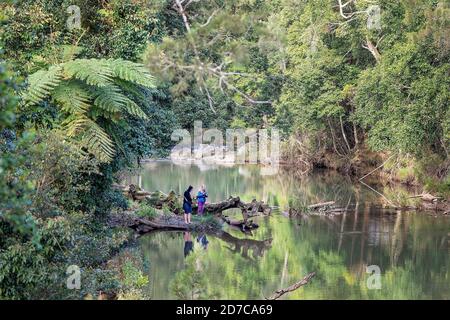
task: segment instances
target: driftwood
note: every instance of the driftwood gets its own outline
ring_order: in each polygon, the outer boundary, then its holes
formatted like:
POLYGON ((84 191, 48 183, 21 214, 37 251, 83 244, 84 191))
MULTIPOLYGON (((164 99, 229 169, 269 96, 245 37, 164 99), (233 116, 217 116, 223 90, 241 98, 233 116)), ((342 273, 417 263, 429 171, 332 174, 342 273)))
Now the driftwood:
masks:
POLYGON ((311 210, 327 207, 329 207, 335 204, 335 201, 331 201, 327 202, 321 203, 310 205, 309 204, 308 209, 311 210))
POLYGON ((431 202, 435 202, 442 198, 441 197, 437 197, 432 195, 428 193, 423 194, 417 195, 416 195, 408 197, 411 199, 415 198, 419 198, 424 201, 431 202))
POLYGON ((277 290, 275 293, 268 298, 265 299, 270 300, 274 300, 278 299, 286 293, 294 291, 303 286, 309 283, 310 280, 315 276, 315 272, 312 272, 296 283, 286 288, 277 290))
POLYGON ((135 231, 141 234, 149 232, 155 230, 188 230, 193 229, 191 225, 185 224, 184 221, 167 223, 159 221, 153 221, 148 219, 142 218, 136 218, 131 226, 135 231))
POLYGON ((259 226, 251 220, 238 220, 230 219, 229 217, 225 216, 222 215, 221 217, 223 221, 231 226, 239 228, 243 233, 252 232, 250 231, 259 227, 259 226))
POLYGON ((192 231, 209 232, 214 231, 218 228, 212 224, 203 223, 198 221, 194 221, 190 224, 186 224, 183 217, 175 215, 172 215, 168 217, 159 217, 155 219, 151 220, 147 218, 136 217, 132 218, 128 224, 123 224, 135 230, 137 233, 142 234, 158 230, 165 231, 192 231))
POLYGON ((271 212, 271 207, 263 202, 264 201, 259 201, 253 200, 249 203, 245 203, 241 201, 239 197, 231 197, 226 200, 216 203, 207 203, 205 206, 205 212, 209 213, 218 214, 224 211, 229 209, 236 208, 241 209, 242 213, 243 213, 244 219, 249 219, 247 218, 262 215, 269 215, 271 212))
POLYGON ((345 208, 335 205, 335 201, 321 202, 322 203, 313 204, 303 208, 298 209, 291 207, 289 209, 285 214, 290 217, 297 217, 306 218, 310 215, 323 215, 332 216, 354 210, 349 208, 350 200, 345 208))
POLYGON ((441 197, 434 196, 428 193, 423 193, 421 194, 408 197, 411 199, 418 199, 422 200, 422 202, 417 209, 421 209, 431 211, 442 211, 444 215, 445 214, 449 214, 450 212, 450 203, 441 197))

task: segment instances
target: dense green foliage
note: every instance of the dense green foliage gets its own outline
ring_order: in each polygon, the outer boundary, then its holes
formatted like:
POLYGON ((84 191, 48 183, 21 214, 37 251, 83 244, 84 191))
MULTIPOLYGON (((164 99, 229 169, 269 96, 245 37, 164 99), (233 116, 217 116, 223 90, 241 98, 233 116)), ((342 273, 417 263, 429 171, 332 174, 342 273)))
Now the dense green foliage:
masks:
MULTIPOLYGON (((445 194, 449 192, 450 113, 449 108, 449 6, 447 1, 431 0, 365 1, 319 0, 217 0, 211 1, 147 0, 19 0, 1 2, 0 11, 0 298, 78 298, 104 290, 116 291, 126 298, 125 289, 133 290, 131 282, 143 287, 146 283, 129 263, 123 271, 135 279, 122 287, 113 272, 95 269, 127 239, 123 232, 106 228, 106 218, 112 210, 127 209, 128 202, 111 186, 120 180, 120 173, 139 164, 143 158, 165 156, 173 144, 169 135, 178 127, 192 129, 195 120, 202 120, 204 127, 224 129, 231 127, 280 128, 285 142, 284 158, 304 165, 332 167, 350 173, 359 173, 390 158, 385 167, 392 178, 406 182, 427 184, 427 188, 445 194), (84 287, 79 293, 64 289, 65 270, 70 263, 84 267, 93 287, 84 287), (71 4, 81 8, 81 28, 69 28, 67 22, 73 13, 67 10, 71 4), (369 24, 368 7, 378 5, 381 13, 379 26, 369 24)), ((184 287, 174 287, 182 294, 184 287)))
POLYGON ((99 268, 129 237, 129 231, 108 228, 105 217, 112 210, 127 207, 127 202, 119 192, 112 189, 112 183, 118 181, 117 174, 148 156, 164 155, 171 145, 170 134, 177 122, 170 110, 164 110, 170 100, 164 90, 155 89, 154 80, 145 68, 135 62, 149 40, 157 40, 164 31, 154 27, 162 22, 156 18, 148 20, 148 14, 159 15, 138 2, 126 4, 120 1, 103 4, 92 1, 79 1, 78 6, 85 8, 82 29, 67 30, 66 25, 68 14, 65 9, 74 2, 60 1, 13 1, 1 4, 1 117, 0 122, 1 144, 0 271, 0 298, 12 299, 23 298, 77 298, 97 296, 100 291, 119 294, 122 298, 143 284, 143 278, 134 284, 117 274, 117 270, 99 268), (82 269, 82 290, 66 289, 66 269, 73 263, 82 269), (12 69, 26 78, 21 87, 15 85, 12 69))
POLYGON ((431 176, 441 180, 448 176, 448 149, 450 145, 448 123, 449 20, 448 2, 435 0, 423 1, 346 1, 330 0, 308 1, 281 0, 275 1, 234 1, 186 2, 174 0, 172 10, 183 22, 178 33, 172 33, 147 47, 145 61, 158 78, 170 82, 176 108, 184 110, 186 114, 180 121, 183 127, 191 128, 195 119, 203 119, 209 124, 219 127, 266 127, 275 126, 281 129, 286 142, 284 152, 286 160, 308 165, 330 167, 353 173, 361 173, 391 154, 395 155, 390 176, 397 176, 398 170, 413 170, 415 176, 431 176), (376 16, 374 5, 378 6, 380 15, 376 16))

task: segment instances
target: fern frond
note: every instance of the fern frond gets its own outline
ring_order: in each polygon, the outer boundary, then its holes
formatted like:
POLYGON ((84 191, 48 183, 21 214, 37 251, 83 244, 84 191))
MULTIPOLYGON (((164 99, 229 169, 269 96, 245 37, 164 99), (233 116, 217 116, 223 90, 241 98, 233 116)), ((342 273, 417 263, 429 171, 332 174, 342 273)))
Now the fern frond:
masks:
POLYGON ((73 45, 62 45, 61 48, 62 50, 61 55, 62 61, 66 62, 75 59, 83 50, 83 48, 79 46, 73 45))
POLYGON ((144 65, 120 59, 114 59, 116 60, 109 59, 107 61, 115 77, 124 80, 137 84, 141 85, 148 88, 155 88, 155 78, 152 76, 144 65))
POLYGON ((132 100, 127 98, 127 100, 125 106, 125 111, 130 114, 145 120, 148 119, 147 115, 143 112, 141 108, 133 101, 132 100))
POLYGON ((62 85, 61 85, 56 88, 52 95, 56 102, 60 105, 62 110, 71 114, 76 113, 81 114, 86 112, 90 107, 91 97, 89 93, 82 84, 75 81, 71 81, 62 85))
POLYGON ((78 79, 86 82, 87 84, 100 87, 104 87, 112 84, 113 73, 105 59, 96 60, 98 59, 76 59, 63 64, 65 74, 69 77, 78 79))
POLYGON ((125 112, 143 119, 147 119, 146 115, 139 106, 125 95, 123 93, 118 87, 114 86, 110 86, 102 88, 92 88, 92 95, 95 97, 94 104, 96 107, 107 112, 102 112, 102 115, 108 118, 115 120, 115 116, 120 112, 125 112))
POLYGON ((119 85, 122 90, 123 91, 128 94, 132 95, 140 100, 145 100, 149 97, 146 97, 146 96, 142 90, 142 88, 135 84, 121 79, 117 79, 116 78, 115 83, 119 85))
POLYGON ((112 161, 115 153, 114 144, 111 140, 108 134, 99 126, 92 120, 90 123, 81 140, 85 141, 87 148, 96 158, 103 162, 108 162, 112 161))
POLYGON ((28 89, 24 92, 23 97, 24 101, 27 105, 31 105, 36 104, 42 101, 51 94, 52 91, 59 85, 62 80, 62 69, 61 65, 51 66, 48 70, 40 70, 33 74, 28 77, 28 81, 29 85, 28 89))
POLYGON ((88 151, 94 155, 100 162, 110 162, 113 158, 115 153, 114 144, 107 133, 94 121, 84 115, 76 115, 73 120, 67 123, 67 133, 69 137, 81 136, 81 141, 88 151))
POLYGON ((126 104, 127 97, 123 95, 118 87, 112 86, 97 88, 91 88, 91 93, 94 98, 94 106, 106 112, 103 112, 104 115, 109 118, 114 115, 121 112, 126 104))

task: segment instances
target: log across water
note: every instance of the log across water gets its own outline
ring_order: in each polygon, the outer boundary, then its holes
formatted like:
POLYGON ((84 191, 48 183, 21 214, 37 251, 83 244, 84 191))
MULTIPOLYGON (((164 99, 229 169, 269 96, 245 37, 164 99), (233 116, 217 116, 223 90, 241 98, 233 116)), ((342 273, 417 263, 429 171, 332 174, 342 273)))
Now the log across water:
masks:
MULTIPOLYGON (((188 230, 201 229, 200 222, 195 222, 190 225, 186 224, 182 215, 181 205, 182 201, 180 196, 177 196, 172 190, 169 194, 165 194, 159 191, 153 192, 147 192, 133 185, 127 186, 116 185, 115 187, 123 192, 124 195, 135 201, 146 202, 150 205, 156 208, 168 207, 174 215, 168 218, 151 220, 146 218, 139 217, 129 218, 133 221, 126 223, 140 233, 143 233, 158 229, 169 230, 188 230)), ((205 204, 205 213, 213 215, 232 226, 239 228, 242 232, 247 232, 259 226, 248 218, 260 215, 269 215, 271 212, 271 207, 262 201, 256 201, 255 199, 249 203, 242 202, 240 197, 231 197, 227 199, 219 202, 205 204), (243 220, 235 220, 223 215, 223 212, 230 209, 240 209, 243 217, 243 220)), ((193 213, 197 213, 197 204, 193 203, 193 213)))

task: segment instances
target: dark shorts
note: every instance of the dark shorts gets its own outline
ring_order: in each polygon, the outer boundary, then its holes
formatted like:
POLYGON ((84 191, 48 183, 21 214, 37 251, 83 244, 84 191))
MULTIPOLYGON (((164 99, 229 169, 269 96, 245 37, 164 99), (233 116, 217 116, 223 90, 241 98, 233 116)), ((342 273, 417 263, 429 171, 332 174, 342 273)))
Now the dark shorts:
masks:
POLYGON ((183 209, 185 214, 192 213, 192 206, 187 203, 184 203, 183 205, 183 209))

